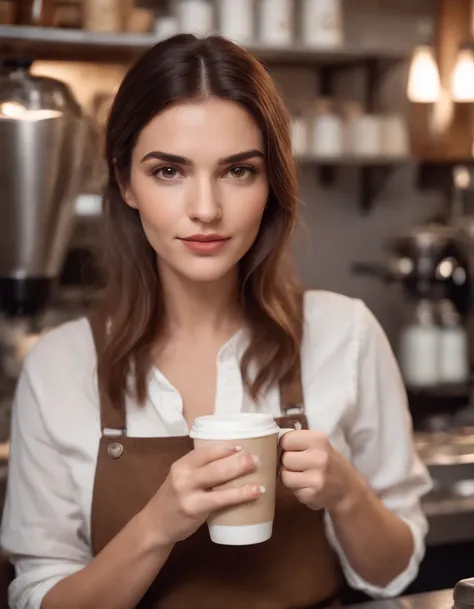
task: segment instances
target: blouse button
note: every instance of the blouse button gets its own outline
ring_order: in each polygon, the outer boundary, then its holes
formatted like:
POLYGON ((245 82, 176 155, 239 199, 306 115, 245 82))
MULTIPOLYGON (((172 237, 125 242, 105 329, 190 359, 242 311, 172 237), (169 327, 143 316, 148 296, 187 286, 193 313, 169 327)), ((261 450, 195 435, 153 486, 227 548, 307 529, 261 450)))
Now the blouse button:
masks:
POLYGON ((122 455, 124 451, 124 449, 123 445, 117 442, 116 442, 109 444, 107 450, 109 456, 114 459, 119 459, 122 455))

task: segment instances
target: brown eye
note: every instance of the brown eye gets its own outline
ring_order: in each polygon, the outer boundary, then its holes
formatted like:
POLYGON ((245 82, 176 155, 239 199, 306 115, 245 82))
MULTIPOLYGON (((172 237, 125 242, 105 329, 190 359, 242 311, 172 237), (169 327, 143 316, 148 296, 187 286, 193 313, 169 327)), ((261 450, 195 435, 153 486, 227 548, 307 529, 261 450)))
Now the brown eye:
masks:
POLYGON ((248 166, 237 166, 230 168, 229 173, 232 177, 236 179, 241 180, 248 178, 255 174, 256 172, 255 168, 248 166))
POLYGON ((162 180, 171 180, 175 178, 179 173, 177 168, 170 166, 165 166, 159 168, 153 172, 155 177, 162 180))

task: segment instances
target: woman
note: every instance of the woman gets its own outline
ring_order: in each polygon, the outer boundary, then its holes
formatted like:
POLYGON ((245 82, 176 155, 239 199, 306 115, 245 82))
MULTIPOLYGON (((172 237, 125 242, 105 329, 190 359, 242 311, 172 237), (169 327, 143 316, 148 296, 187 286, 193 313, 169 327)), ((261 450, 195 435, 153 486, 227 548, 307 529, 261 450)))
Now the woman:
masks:
POLYGON ((90 322, 82 318, 48 333, 29 354, 18 386, 13 415, 10 478, 1 539, 17 571, 9 592, 12 609, 93 609, 169 608, 286 609, 328 605, 338 594, 341 567, 350 585, 374 595, 396 595, 414 578, 423 555, 426 523, 418 502, 431 483, 414 453, 404 391, 392 353, 378 324, 361 302, 319 291, 303 294, 286 259, 297 215, 297 179, 291 152, 288 115, 268 74, 252 56, 224 39, 180 35, 156 45, 131 69, 120 88, 110 115, 107 132, 108 182, 104 209, 109 283, 102 307, 90 322), (231 443, 219 450, 193 450, 187 433, 194 417, 212 412, 257 410, 300 421, 305 428, 284 436, 281 479, 274 535, 268 543, 241 548, 212 545, 202 523, 217 508, 255 500, 262 489, 238 484, 238 477, 259 465, 231 443), (208 490, 234 478, 237 484, 230 490, 208 490))

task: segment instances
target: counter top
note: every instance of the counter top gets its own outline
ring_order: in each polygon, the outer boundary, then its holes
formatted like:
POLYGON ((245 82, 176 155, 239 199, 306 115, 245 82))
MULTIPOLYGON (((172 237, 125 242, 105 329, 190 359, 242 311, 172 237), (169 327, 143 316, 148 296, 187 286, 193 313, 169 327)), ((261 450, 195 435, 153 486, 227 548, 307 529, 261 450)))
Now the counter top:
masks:
POLYGON ((433 592, 420 594, 392 599, 377 600, 365 603, 354 605, 351 609, 451 609, 453 602, 453 590, 442 590, 433 592))

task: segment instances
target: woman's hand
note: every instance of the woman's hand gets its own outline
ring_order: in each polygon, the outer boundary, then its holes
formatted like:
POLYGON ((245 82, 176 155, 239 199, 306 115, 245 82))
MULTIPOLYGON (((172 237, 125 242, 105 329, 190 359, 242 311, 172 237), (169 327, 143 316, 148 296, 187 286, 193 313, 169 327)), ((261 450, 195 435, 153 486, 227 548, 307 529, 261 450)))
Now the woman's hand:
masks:
POLYGON ((293 491, 300 502, 315 510, 326 509, 335 513, 342 513, 348 511, 351 507, 367 490, 365 482, 352 466, 338 451, 334 449, 325 435, 317 431, 309 430, 302 430, 285 434, 280 443, 283 450, 281 476, 282 481, 285 486, 293 491))
POLYGON ((256 461, 253 455, 234 446, 213 444, 194 450, 173 464, 165 481, 146 508, 156 535, 157 545, 173 545, 177 542, 185 539, 195 532, 205 521, 210 514, 218 509, 255 500, 263 490, 257 485, 242 485, 223 489, 215 488, 252 471, 256 466, 256 461))

